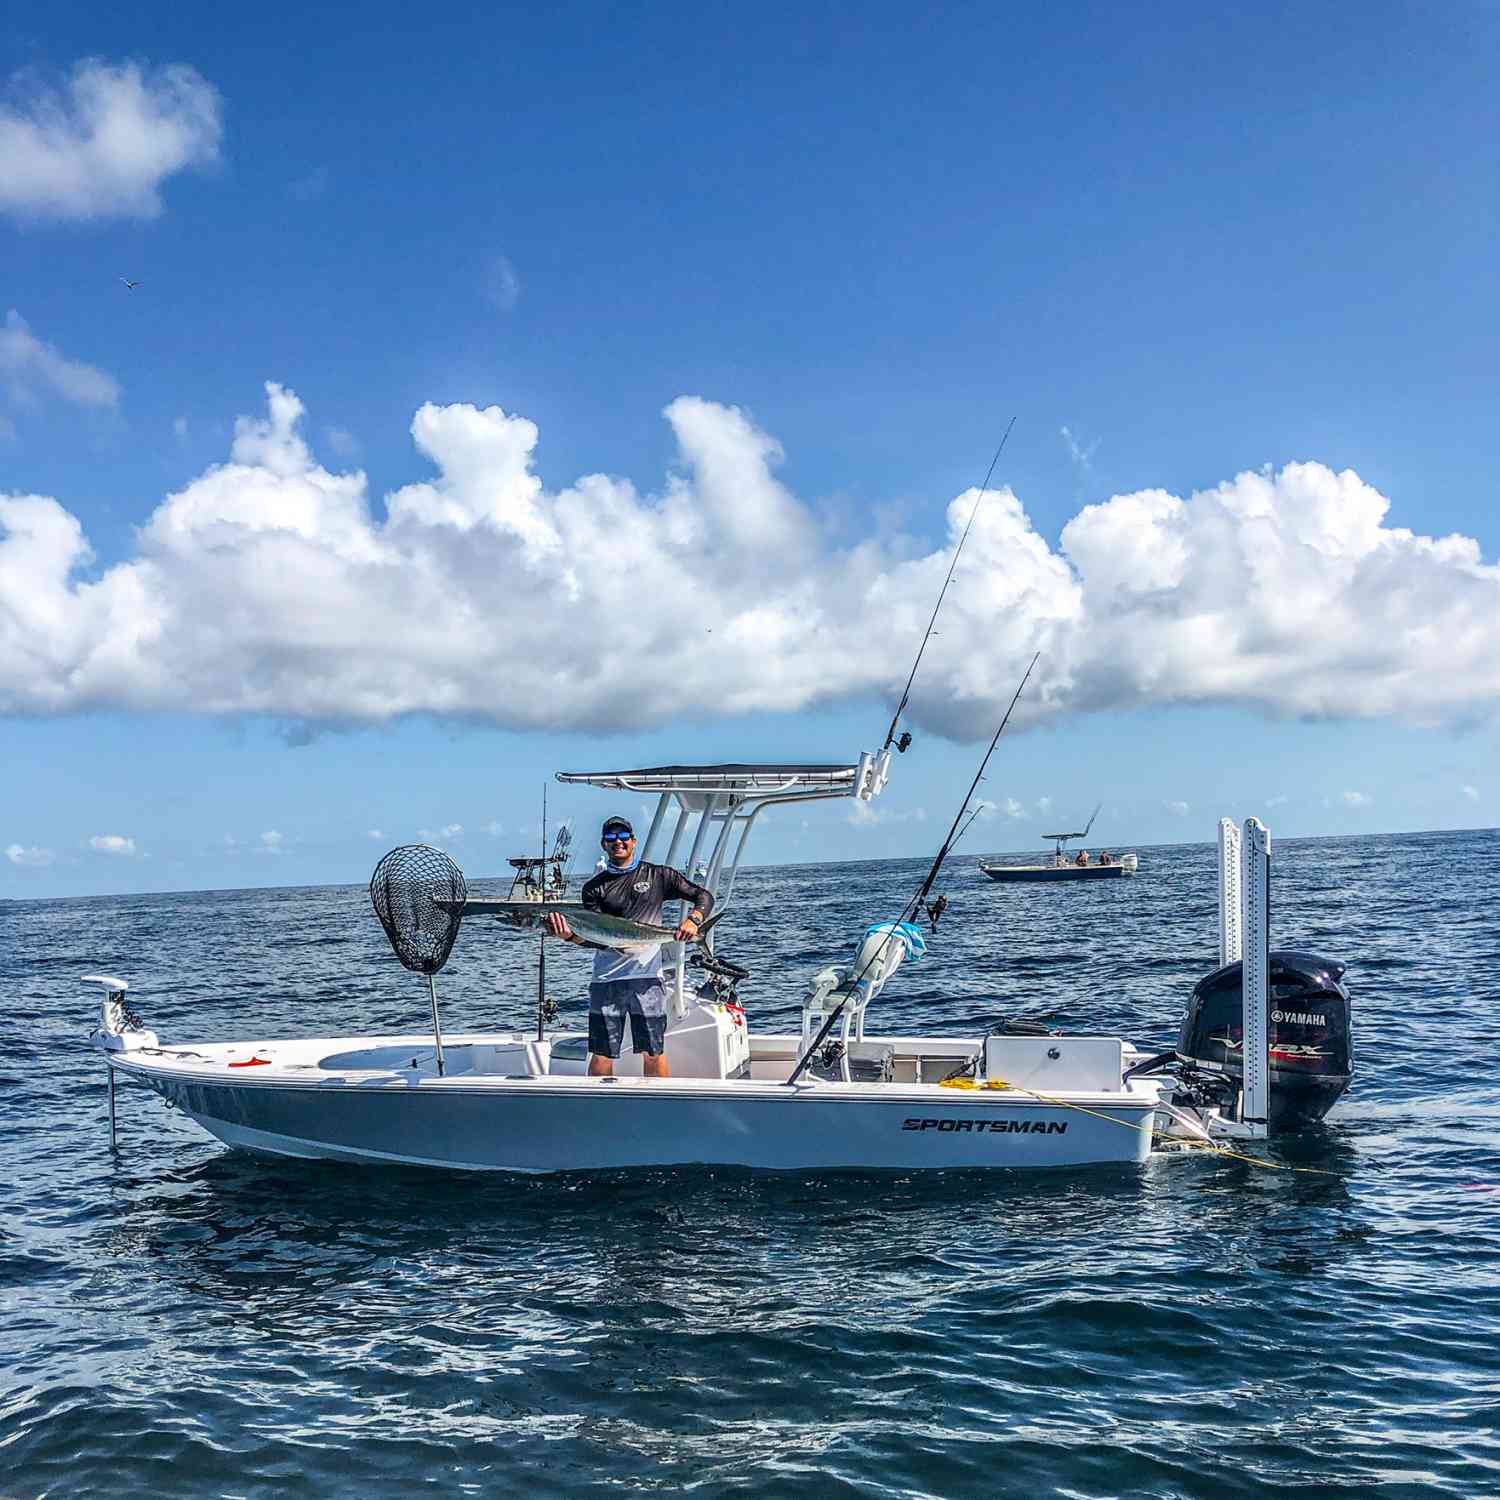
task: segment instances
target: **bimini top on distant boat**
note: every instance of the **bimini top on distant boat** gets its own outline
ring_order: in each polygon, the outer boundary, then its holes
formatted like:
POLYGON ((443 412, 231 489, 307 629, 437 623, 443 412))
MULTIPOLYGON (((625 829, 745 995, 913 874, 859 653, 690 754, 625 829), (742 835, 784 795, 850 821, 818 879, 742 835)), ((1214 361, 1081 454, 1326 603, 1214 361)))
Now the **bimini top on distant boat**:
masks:
POLYGON ((507 900, 514 901, 559 901, 565 898, 567 891, 567 866, 571 850, 572 838, 571 827, 566 823, 559 828, 551 855, 511 857, 508 862, 515 871, 507 900))
POLYGON ((1066 853, 1067 842, 1085 839, 1102 805, 1098 804, 1083 830, 1076 832, 1043 834, 1043 838, 1054 841, 1054 853, 1050 862, 1031 864, 1007 864, 981 861, 980 868, 990 879, 1003 883, 1018 882, 1095 880, 1116 878, 1137 873, 1138 857, 1132 853, 1117 856, 1103 850, 1091 860, 1085 849, 1072 856, 1066 853))

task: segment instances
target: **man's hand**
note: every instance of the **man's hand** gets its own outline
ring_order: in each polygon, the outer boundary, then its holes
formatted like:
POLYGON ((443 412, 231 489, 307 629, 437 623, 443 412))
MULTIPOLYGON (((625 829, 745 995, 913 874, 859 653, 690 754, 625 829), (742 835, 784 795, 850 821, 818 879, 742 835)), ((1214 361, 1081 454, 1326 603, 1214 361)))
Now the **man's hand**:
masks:
POLYGON ((695 938, 703 918, 693 913, 686 917, 674 932, 674 939, 679 942, 688 942, 695 938))
POLYGON ((548 931, 554 936, 571 941, 574 936, 572 929, 562 914, 554 911, 548 914, 546 920, 548 931))

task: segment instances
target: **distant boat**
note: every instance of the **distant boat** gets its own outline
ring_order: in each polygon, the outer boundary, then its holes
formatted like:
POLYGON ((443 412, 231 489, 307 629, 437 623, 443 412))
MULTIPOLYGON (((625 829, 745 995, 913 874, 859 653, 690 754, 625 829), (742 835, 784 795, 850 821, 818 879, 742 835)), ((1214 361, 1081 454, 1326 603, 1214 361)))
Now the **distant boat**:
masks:
POLYGON ((509 863, 515 871, 508 899, 513 901, 522 900, 541 902, 563 900, 567 890, 566 868, 571 850, 572 834, 569 824, 563 824, 559 829, 552 852, 549 856, 524 856, 510 858, 509 863))
POLYGON ((1004 883, 1019 882, 1097 880, 1118 878, 1136 873, 1139 858, 1133 853, 1116 856, 1104 851, 1091 861, 1086 850, 1070 857, 1065 850, 1068 842, 1086 837, 1102 805, 1094 809, 1083 831, 1043 834, 1044 838, 1055 842, 1053 858, 1046 863, 1024 864, 979 863, 983 873, 993 880, 1004 883))

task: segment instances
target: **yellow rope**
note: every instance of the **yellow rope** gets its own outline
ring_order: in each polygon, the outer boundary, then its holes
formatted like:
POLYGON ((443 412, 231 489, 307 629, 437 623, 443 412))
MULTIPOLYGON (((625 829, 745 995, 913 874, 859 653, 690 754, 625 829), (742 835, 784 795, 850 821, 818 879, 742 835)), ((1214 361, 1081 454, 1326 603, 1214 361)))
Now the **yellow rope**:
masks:
POLYGON ((1217 1155, 1269 1169, 1314 1175, 1339 1175, 1325 1169, 1316 1169, 1269 1161, 1233 1151, 1214 1142, 1202 1142, 1188 1141, 1183 1143, 1186 1149, 1202 1149, 1217 1155))
MULTIPOLYGON (((1138 1126, 1118 1118, 1054 1096, 1050 1096, 1004 1080, 990 1079, 982 1084, 971 1078, 943 1079, 938 1086, 963 1089, 1015 1090, 1043 1102, 1059 1107, 1076 1110, 1090 1116, 1136 1130, 1138 1126)), ((1222 1157, 1241 1161, 1267 1169, 1314 1175, 1338 1175, 1323 1169, 1307 1168, 1269 1161, 1234 1151, 1210 1140, 1196 1141, 1183 1142, 1185 1149, 1201 1149, 1222 1157)))

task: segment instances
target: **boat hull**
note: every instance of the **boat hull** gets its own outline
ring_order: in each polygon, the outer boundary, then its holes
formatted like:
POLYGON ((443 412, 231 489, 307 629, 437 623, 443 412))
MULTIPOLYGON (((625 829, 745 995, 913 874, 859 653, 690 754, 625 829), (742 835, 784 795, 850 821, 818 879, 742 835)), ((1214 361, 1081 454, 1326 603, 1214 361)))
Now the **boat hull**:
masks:
POLYGON ((282 1156, 463 1170, 532 1173, 706 1164, 773 1170, 1031 1168, 1143 1162, 1150 1152, 1156 1099, 1149 1093, 1092 1097, 1074 1107, 1002 1091, 817 1083, 792 1086, 736 1082, 569 1078, 458 1080, 434 1078, 290 1081, 223 1079, 117 1062, 230 1147, 282 1156))
POLYGON ((1120 878, 1133 871, 1120 863, 1106 866, 1095 865, 1085 866, 1067 865, 1063 866, 981 865, 983 872, 991 879, 1003 883, 1024 882, 1101 880, 1120 878))

